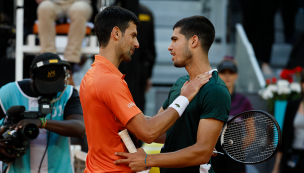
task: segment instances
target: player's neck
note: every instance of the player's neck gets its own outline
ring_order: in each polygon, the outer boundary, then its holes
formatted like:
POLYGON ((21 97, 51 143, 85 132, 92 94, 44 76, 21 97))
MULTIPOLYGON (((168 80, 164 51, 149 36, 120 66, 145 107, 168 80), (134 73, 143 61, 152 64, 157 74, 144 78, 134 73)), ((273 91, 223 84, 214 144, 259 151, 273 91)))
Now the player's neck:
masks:
POLYGON ((190 80, 194 78, 198 75, 209 71, 212 70, 212 69, 208 60, 208 55, 207 57, 199 56, 193 56, 193 61, 192 59, 191 63, 190 63, 185 66, 185 68, 187 71, 190 77, 190 80))
POLYGON ((104 57, 114 64, 117 68, 118 68, 121 62, 120 57, 121 56, 118 56, 117 52, 114 47, 110 47, 108 46, 105 48, 100 48, 99 53, 99 55, 104 57))

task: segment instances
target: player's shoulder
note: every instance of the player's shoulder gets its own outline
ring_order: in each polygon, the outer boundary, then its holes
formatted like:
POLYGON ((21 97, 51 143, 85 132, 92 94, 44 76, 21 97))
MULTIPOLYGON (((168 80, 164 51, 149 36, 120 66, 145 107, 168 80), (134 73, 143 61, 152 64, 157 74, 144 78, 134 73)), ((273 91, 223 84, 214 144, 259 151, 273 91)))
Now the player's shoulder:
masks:
POLYGON ((184 75, 186 76, 179 77, 176 81, 174 85, 178 86, 182 85, 182 87, 184 83, 190 79, 189 75, 184 75))
POLYGON ((219 89, 228 90, 226 84, 224 82, 219 76, 217 71, 214 71, 212 74, 212 76, 209 81, 209 82, 204 85, 204 89, 210 89, 208 90, 219 89))
POLYGON ((118 83, 123 81, 123 79, 116 74, 114 73, 108 68, 103 64, 101 63, 94 63, 91 67, 86 74, 88 76, 84 76, 94 81, 94 83, 101 84, 105 84, 110 85, 118 83))
POLYGON ((207 86, 204 86, 200 89, 199 93, 201 96, 201 98, 219 98, 223 99, 228 98, 226 99, 231 100, 231 97, 228 88, 224 85, 216 83, 211 83, 209 84, 204 84, 207 86))
POLYGON ((120 85, 126 86, 126 82, 121 78, 117 75, 112 73, 106 73, 98 80, 100 81, 96 82, 104 87, 109 88, 109 89, 114 88, 118 86, 122 86, 120 85))
POLYGON ((211 81, 216 84, 225 86, 226 88, 226 85, 224 81, 220 78, 217 71, 214 71, 212 75, 212 79, 211 77, 212 80, 211 81))
POLYGON ((190 76, 189 78, 189 75, 184 75, 186 76, 179 77, 176 81, 171 88, 171 91, 175 91, 176 90, 180 91, 180 90, 183 86, 185 82, 189 80, 190 76))
POLYGON ((222 84, 209 82, 205 84, 203 91, 212 91, 216 90, 218 91, 222 91, 227 92, 225 91, 229 92, 229 91, 226 85, 224 85, 222 84))
POLYGON ((225 100, 230 102, 231 101, 231 97, 228 89, 225 84, 220 83, 213 80, 211 80, 200 89, 199 93, 201 97, 199 97, 205 100, 206 99, 212 99, 210 100, 216 99, 220 99, 225 100))

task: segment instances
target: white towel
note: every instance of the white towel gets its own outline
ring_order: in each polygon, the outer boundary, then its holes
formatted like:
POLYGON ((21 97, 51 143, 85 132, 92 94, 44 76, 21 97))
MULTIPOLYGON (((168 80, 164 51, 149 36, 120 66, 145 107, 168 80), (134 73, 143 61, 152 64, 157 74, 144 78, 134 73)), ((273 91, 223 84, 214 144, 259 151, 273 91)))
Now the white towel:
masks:
POLYGON ((151 168, 147 168, 149 169, 138 172, 136 173, 150 173, 148 172, 152 169, 151 168))
POLYGON ((201 165, 200 166, 200 173, 208 173, 209 170, 211 166, 210 164, 203 164, 201 165))

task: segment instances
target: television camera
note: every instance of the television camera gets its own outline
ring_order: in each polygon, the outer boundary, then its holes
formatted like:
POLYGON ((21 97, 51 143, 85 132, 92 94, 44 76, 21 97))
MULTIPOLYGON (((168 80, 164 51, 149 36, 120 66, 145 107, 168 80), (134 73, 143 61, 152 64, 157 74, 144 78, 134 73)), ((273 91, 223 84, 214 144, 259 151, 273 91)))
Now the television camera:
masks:
MULTIPOLYGON (((5 143, 7 145, 13 148, 5 148, 6 152, 14 156, 23 156, 28 148, 31 140, 33 140, 37 138, 39 134, 39 129, 36 124, 31 123, 26 125, 20 129, 16 130, 14 129, 10 129, 10 127, 16 124, 20 121, 24 119, 38 119, 44 117, 49 113, 51 113, 51 108, 50 103, 48 98, 42 98, 38 100, 39 106, 39 111, 25 111, 25 107, 21 105, 13 106, 8 109, 6 113, 7 117, 2 128, 4 128, 4 132, 1 137, 0 141, 5 143)), ((10 162, 14 160, 3 155, 0 155, 0 160, 7 162, 10 162)))

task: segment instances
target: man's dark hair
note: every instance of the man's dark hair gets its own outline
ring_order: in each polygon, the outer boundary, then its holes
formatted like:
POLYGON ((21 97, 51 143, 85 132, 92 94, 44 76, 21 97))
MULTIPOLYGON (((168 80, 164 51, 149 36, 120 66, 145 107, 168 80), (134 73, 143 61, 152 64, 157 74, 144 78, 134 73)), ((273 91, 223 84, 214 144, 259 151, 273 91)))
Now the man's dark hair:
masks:
POLYGON ((204 52, 208 53, 209 50, 214 40, 215 36, 215 30, 213 24, 206 18, 202 16, 192 16, 190 17, 181 19, 174 25, 173 30, 176 28, 180 28, 180 33, 184 35, 186 38, 188 40, 195 35, 198 37, 201 44, 204 52))
POLYGON ((96 15, 94 23, 95 23, 95 27, 94 29, 101 47, 105 47, 107 46, 110 39, 110 35, 112 31, 112 30, 116 25, 121 31, 123 35, 125 31, 129 26, 129 22, 133 22, 137 27, 139 25, 139 21, 135 14, 123 8, 116 6, 111 6, 106 8, 100 12, 96 15))

